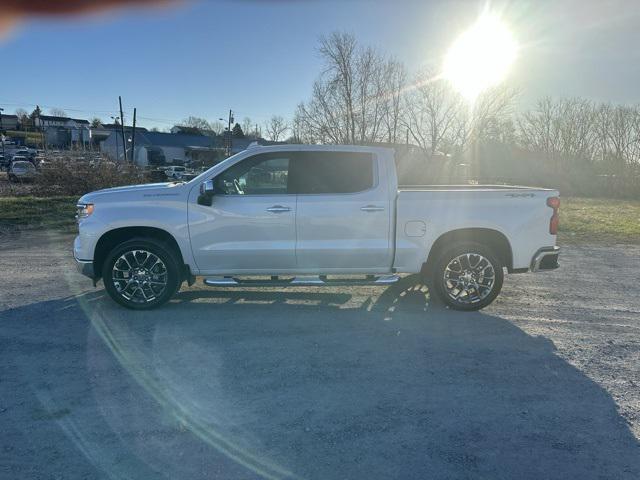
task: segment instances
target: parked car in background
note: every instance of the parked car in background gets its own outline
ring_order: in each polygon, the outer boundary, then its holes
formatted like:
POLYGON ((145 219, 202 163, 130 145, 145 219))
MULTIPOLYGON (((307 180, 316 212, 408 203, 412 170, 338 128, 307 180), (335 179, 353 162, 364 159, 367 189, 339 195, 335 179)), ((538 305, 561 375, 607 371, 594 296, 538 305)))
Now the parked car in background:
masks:
POLYGON ((16 150, 13 155, 13 160, 16 161, 16 157, 23 157, 30 160, 35 157, 35 152, 30 150, 26 148, 23 148, 16 150))
POLYGON ((186 182, 190 181, 199 175, 193 172, 187 172, 182 175, 181 180, 186 182))
POLYGON ((11 163, 15 162, 24 161, 29 161, 31 160, 27 157, 22 155, 18 155, 14 154, 12 157, 10 162, 9 163, 11 166, 11 163))
POLYGON ((182 179, 182 177, 186 172, 186 167, 182 166, 171 166, 165 169, 165 173, 168 179, 182 179))
POLYGON ((17 161, 13 161, 10 167, 8 174, 9 181, 15 182, 30 181, 34 180, 36 176, 37 172, 35 167, 31 161, 25 160, 19 160, 17 161))
POLYGON ((367 285, 389 285, 399 280, 398 274, 422 274, 434 295, 456 310, 477 310, 490 304, 501 290, 504 272, 520 273, 558 268, 559 248, 555 246, 558 224, 559 192, 550 189, 492 185, 428 186, 398 184, 394 149, 369 147, 289 145, 248 149, 222 162, 187 183, 170 183, 112 188, 89 193, 80 198, 77 207, 79 231, 73 250, 81 272, 95 280, 102 278, 109 296, 127 308, 148 309, 168 301, 185 280, 191 285, 199 275, 208 286, 255 286, 259 281, 271 286, 367 285))
POLYGON ((7 156, 6 158, 4 155, 0 154, 0 170, 8 169, 10 165, 10 161, 7 156))

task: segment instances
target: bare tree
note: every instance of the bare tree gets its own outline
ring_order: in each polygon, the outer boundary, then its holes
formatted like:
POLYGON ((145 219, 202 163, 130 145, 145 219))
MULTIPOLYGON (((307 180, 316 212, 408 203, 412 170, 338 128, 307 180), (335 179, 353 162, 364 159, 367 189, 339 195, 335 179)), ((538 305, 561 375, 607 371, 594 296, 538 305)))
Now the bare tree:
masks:
POLYGON ((310 100, 299 105, 296 112, 294 136, 316 143, 360 144, 385 140, 393 141, 397 139, 400 122, 402 105, 401 98, 406 75, 404 68, 400 63, 383 55, 373 48, 360 47, 353 36, 345 33, 335 33, 330 36, 321 38, 319 52, 325 66, 320 76, 314 83, 310 100))
POLYGON ((30 119, 29 114, 26 110, 22 108, 19 108, 15 110, 15 115, 17 116, 19 124, 22 126, 20 127, 25 127, 29 125, 30 119))
POLYGON ((521 115, 518 120, 518 140, 521 146, 531 151, 543 153, 546 159, 556 165, 568 165, 569 162, 594 160, 596 152, 608 149, 608 143, 604 140, 610 127, 610 122, 612 117, 607 109, 598 112, 591 102, 581 99, 564 99, 555 101, 548 97, 540 100, 534 109, 521 115))
POLYGON ((275 141, 279 141, 284 138, 285 133, 289 130, 289 125, 282 116, 274 115, 270 119, 265 125, 265 131, 270 140, 275 141))
POLYGON ((241 124, 242 129, 246 136, 257 136, 255 130, 255 126, 253 122, 250 117, 244 117, 241 124))
POLYGON ((194 116, 190 116, 181 122, 181 126, 193 128, 204 132, 212 130, 211 126, 207 120, 203 118, 194 116))
POLYGON ((551 98, 545 97, 537 102, 535 108, 522 114, 517 121, 519 142, 522 147, 531 151, 543 153, 548 160, 552 160, 559 150, 559 133, 557 128, 558 120, 558 116, 556 106, 551 98))
POLYGON ((222 122, 218 120, 208 123, 211 130, 214 134, 220 135, 225 130, 226 126, 223 122, 222 122))
MULTIPOLYGON (((405 98, 406 102, 406 121, 410 136, 416 144, 432 154, 441 149, 447 138, 452 139, 460 135, 461 117, 463 105, 460 95, 454 92, 449 84, 437 78, 433 72, 425 71, 416 77, 413 88, 409 90, 405 98)), ((465 134, 454 143, 463 143, 467 134, 465 129, 465 134)))
MULTIPOLYGON (((355 143, 356 135, 354 96, 356 68, 357 43, 354 36, 344 33, 334 32, 330 37, 321 37, 319 52, 325 63, 325 69, 321 78, 314 89, 314 94, 318 95, 322 108, 325 113, 329 104, 326 100, 340 108, 335 114, 342 117, 339 122, 343 124, 342 143, 355 143)), ((330 121, 332 116, 328 116, 330 121)))
POLYGON ((403 115, 405 113, 403 99, 407 76, 406 69, 403 64, 396 60, 391 59, 386 61, 383 67, 384 74, 380 78, 383 84, 384 98, 384 110, 383 121, 386 132, 386 142, 397 143, 403 115))
POLYGON ((405 95, 405 122, 412 140, 419 146, 433 154, 439 151, 446 153, 461 153, 469 148, 471 144, 488 140, 511 141, 515 135, 515 127, 511 119, 513 105, 516 95, 515 90, 505 87, 498 87, 485 91, 472 103, 466 102, 459 93, 455 92, 449 83, 439 78, 435 72, 427 70, 417 75, 412 86, 405 95))
POLYGON ((640 113, 639 108, 621 105, 602 104, 595 111, 595 127, 597 138, 596 143, 599 148, 597 155, 602 160, 611 162, 618 168, 638 162, 640 153, 640 113))
POLYGON ((492 137, 505 126, 508 125, 518 93, 516 90, 506 85, 501 85, 496 87, 489 89, 479 95, 473 104, 466 107, 470 118, 471 123, 468 134, 468 140, 477 141, 482 141, 492 137))
POLYGON ((50 115, 60 117, 65 117, 67 116, 66 111, 60 108, 54 107, 55 108, 50 108, 49 111, 50 115))
POLYGON ((315 143, 312 139, 306 136, 307 130, 305 127, 305 121, 301 112, 303 106, 301 103, 297 108, 294 114, 291 126, 291 130, 292 134, 290 138, 290 143, 315 143))

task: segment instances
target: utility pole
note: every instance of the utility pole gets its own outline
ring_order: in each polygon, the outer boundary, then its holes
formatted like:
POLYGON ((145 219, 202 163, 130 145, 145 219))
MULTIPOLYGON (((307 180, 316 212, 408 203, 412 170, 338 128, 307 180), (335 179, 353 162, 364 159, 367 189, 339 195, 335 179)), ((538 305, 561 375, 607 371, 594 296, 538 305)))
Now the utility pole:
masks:
MULTIPOLYGON (((45 128, 44 121, 42 121, 41 116, 41 110, 37 104, 36 106, 36 110, 37 114, 34 120, 37 119, 40 126, 41 139, 42 143, 42 147, 46 152, 45 135, 45 128)), ((25 140, 26 142, 26 137, 25 140)))
POLYGON ((125 164, 127 162, 126 141, 125 136, 124 119, 121 96, 119 96, 120 120, 121 118, 121 133, 123 145, 124 159, 125 164))
POLYGON ((226 153, 227 157, 231 155, 232 147, 232 134, 231 125, 234 120, 232 111, 230 108, 229 113, 228 120, 227 139, 228 139, 226 147, 226 153))
POLYGON ((135 163, 135 143, 136 123, 136 109, 134 106, 133 114, 133 118, 132 139, 132 144, 131 159, 132 163, 135 163))
MULTIPOLYGON (((116 146, 115 153, 115 161, 117 162, 120 160, 118 159, 119 153, 119 145, 118 138, 119 134, 116 126, 116 129, 114 130, 116 146)), ((111 116, 111 120, 112 118, 114 120, 114 124, 117 125, 119 117, 115 117, 111 116)))
POLYGON ((0 108, 0 139, 2 143, 2 151, 3 161, 6 165, 5 150, 4 129, 2 123, 2 112, 5 110, 2 108, 0 108))

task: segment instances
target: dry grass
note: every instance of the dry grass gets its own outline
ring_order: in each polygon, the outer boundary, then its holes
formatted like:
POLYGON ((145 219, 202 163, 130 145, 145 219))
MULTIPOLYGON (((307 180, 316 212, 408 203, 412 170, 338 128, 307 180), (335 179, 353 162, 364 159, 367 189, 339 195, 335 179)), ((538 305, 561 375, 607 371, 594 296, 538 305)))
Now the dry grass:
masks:
POLYGON ((560 224, 559 239, 560 243, 588 243, 592 244, 613 243, 619 243, 640 244, 640 200, 618 200, 591 198, 563 197, 560 212, 560 224))

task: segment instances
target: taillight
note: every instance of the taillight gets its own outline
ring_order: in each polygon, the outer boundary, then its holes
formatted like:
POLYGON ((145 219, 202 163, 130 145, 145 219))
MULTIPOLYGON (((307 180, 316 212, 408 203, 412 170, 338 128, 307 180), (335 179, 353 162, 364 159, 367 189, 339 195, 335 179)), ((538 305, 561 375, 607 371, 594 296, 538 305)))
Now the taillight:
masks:
POLYGON ((547 206, 551 207, 554 211, 550 220, 549 229, 549 233, 553 235, 557 235, 559 223, 559 217, 560 197, 549 197, 546 202, 547 206))

